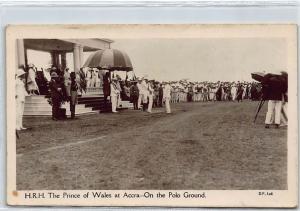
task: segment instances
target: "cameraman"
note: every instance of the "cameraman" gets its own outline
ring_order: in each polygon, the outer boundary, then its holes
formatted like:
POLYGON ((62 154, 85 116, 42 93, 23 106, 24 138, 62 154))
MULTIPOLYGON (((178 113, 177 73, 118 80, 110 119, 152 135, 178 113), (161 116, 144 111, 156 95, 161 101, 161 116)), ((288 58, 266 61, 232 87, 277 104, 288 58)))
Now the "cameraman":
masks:
POLYGON ((265 75, 262 81, 263 100, 268 100, 268 110, 266 115, 265 124, 265 128, 270 128, 270 124, 272 124, 273 120, 275 120, 275 124, 276 128, 278 128, 280 124, 281 111, 282 107, 282 103, 283 95, 286 91, 285 84, 285 79, 283 75, 280 75, 268 74, 266 75, 265 75), (273 117, 273 112, 274 114, 274 119, 273 117))

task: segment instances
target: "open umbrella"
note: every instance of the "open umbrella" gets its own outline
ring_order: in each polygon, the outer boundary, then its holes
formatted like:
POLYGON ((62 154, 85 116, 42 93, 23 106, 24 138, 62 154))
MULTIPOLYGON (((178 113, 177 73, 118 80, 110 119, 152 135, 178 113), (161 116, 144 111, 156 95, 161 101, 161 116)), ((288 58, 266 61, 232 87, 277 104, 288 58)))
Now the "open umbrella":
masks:
POLYGON ((124 71, 132 71, 133 69, 132 64, 129 57, 125 52, 115 49, 105 49, 103 50, 99 50, 90 55, 83 66, 84 67, 97 68, 102 69, 106 69, 111 71, 115 70, 124 71))
POLYGON ((252 78, 257 81, 261 82, 263 79, 265 75, 265 73, 261 72, 253 72, 255 73, 251 73, 252 78))

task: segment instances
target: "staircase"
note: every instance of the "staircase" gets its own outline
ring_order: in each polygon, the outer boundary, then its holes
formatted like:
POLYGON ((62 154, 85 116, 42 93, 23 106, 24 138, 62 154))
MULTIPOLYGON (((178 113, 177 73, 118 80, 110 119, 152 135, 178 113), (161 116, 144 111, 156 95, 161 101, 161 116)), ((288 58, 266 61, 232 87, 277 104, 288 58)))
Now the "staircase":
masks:
POLYGON ((78 105, 83 105, 87 108, 89 108, 93 110, 93 111, 97 111, 101 113, 110 112, 111 112, 111 104, 108 100, 107 105, 105 108, 104 97, 103 95, 88 95, 90 96, 85 95, 78 98, 78 105))
MULTIPOLYGON (((86 95, 78 97, 78 104, 76 105, 75 114, 76 115, 90 114, 111 112, 111 104, 108 100, 106 108, 104 105, 104 99, 103 95, 86 95)), ((24 116, 52 116, 52 108, 48 101, 47 97, 44 95, 37 95, 35 96, 27 96, 25 100, 24 116)), ((120 106, 117 110, 124 109, 133 108, 133 104, 128 101, 121 101, 120 106)), ((69 107, 69 102, 64 103, 61 108, 65 108, 67 116, 71 115, 69 107)))
MULTIPOLYGON (((27 96, 25 100, 24 115, 25 116, 52 116, 52 107, 49 103, 48 100, 45 95, 38 95, 34 96, 27 96)), ((87 114, 98 113, 90 108, 86 108, 84 104, 82 105, 76 105, 76 110, 75 114, 78 115, 87 114)), ((66 108, 66 112, 67 116, 71 116, 69 102, 67 102, 61 106, 63 107, 61 108, 66 108)))

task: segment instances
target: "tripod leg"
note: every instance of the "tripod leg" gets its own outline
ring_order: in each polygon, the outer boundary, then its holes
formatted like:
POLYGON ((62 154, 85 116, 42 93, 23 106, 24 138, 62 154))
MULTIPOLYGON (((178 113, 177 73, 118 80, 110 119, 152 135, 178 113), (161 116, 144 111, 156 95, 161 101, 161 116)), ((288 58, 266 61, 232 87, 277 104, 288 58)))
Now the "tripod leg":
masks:
POLYGON ((254 124, 256 120, 259 112, 260 112, 261 109, 264 104, 265 100, 261 100, 257 108, 257 110, 254 120, 254 124))

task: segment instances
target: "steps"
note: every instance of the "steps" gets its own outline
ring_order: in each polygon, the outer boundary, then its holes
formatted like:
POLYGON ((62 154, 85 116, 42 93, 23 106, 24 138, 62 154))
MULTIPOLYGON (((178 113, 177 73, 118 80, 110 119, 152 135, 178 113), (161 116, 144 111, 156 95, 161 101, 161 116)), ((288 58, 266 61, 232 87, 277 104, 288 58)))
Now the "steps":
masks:
MULTIPOLYGON (((91 114, 96 113, 104 113, 111 112, 111 104, 108 100, 107 105, 107 107, 104 106, 104 96, 102 95, 86 95, 78 97, 78 103, 76 106, 76 111, 75 115, 91 114)), ((52 116, 52 106, 49 104, 48 99, 45 95, 37 95, 35 96, 27 96, 25 100, 24 116, 52 116)), ((120 105, 117 109, 119 110, 124 109, 131 109, 133 108, 133 104, 128 101, 122 101, 121 100, 120 105)), ((62 108, 65 108, 67 116, 71 115, 69 107, 69 102, 65 102, 62 106, 62 108)))
MULTIPOLYGON (((37 95, 35 96, 27 96, 25 100, 24 116, 52 116, 52 107, 49 103, 47 98, 43 95, 37 95)), ((78 115, 97 113, 99 113, 97 111, 93 111, 93 109, 91 108, 85 107, 84 103, 81 105, 76 105, 76 110, 75 114, 78 115)), ((71 115, 68 102, 62 105, 62 108, 66 108, 66 112, 67 116, 71 115)))

